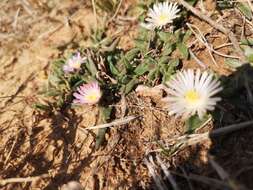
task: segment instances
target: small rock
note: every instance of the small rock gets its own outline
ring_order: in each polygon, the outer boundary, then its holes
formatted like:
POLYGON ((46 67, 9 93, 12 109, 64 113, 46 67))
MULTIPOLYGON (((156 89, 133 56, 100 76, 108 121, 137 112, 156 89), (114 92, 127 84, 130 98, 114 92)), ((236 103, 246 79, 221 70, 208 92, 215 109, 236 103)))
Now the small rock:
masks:
POLYGON ((69 183, 63 185, 61 188, 61 190, 84 190, 84 189, 80 183, 75 181, 72 181, 68 182, 69 183))

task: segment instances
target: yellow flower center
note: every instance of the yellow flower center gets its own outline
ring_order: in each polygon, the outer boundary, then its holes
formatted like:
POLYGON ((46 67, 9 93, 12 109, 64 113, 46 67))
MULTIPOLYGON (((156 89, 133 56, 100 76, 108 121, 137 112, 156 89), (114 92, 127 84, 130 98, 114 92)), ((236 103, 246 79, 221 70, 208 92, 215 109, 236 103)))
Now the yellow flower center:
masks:
POLYGON ((94 102, 98 100, 99 98, 99 94, 98 94, 95 92, 88 94, 86 97, 88 101, 94 102))
POLYGON ((188 103, 193 104, 197 102, 200 98, 200 95, 194 90, 190 90, 185 93, 185 98, 188 103))
POLYGON ((161 23, 163 24, 167 22, 167 15, 163 14, 162 13, 159 17, 160 24, 161 23))
POLYGON ((81 63, 77 61, 77 62, 72 63, 72 65, 71 66, 75 69, 80 69, 81 63))

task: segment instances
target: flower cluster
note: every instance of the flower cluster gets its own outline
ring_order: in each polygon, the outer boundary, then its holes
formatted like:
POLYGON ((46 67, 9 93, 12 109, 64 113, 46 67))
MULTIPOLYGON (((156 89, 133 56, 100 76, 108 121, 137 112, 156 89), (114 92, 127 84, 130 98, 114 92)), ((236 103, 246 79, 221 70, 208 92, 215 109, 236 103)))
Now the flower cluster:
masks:
MULTIPOLYGON (((168 103, 169 107, 169 114, 171 115, 182 116, 187 118, 196 114, 201 118, 205 115, 207 111, 210 111, 214 109, 217 102, 222 99, 214 96, 222 90, 220 82, 211 74, 206 71, 205 70, 202 74, 200 70, 195 70, 189 69, 178 73, 167 83, 167 87, 165 89, 168 95, 163 99, 168 103)), ((153 4, 153 7, 149 9, 146 20, 147 22, 141 24, 148 29, 160 28, 168 24, 171 24, 175 18, 179 17, 178 13, 181 11, 178 8, 177 3, 172 3, 165 2, 161 3, 153 4)), ((82 104, 86 104, 93 105, 98 103, 102 95, 98 82, 90 82, 92 83, 85 84, 77 88, 77 92, 72 95, 75 97, 73 103, 82 104)), ((80 53, 77 53, 76 55, 69 59, 63 68, 66 73, 75 71, 80 69, 81 64, 84 62, 85 58, 81 57, 80 53)))

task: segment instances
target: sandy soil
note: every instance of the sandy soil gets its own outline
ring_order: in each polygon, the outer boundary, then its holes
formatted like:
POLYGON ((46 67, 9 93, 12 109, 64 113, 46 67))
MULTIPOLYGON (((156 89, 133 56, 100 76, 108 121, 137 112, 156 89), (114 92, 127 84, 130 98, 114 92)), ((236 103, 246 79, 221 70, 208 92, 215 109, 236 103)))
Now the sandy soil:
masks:
MULTIPOLYGON (((183 135, 185 131, 183 123, 168 115, 162 108, 159 101, 162 95, 158 93, 140 93, 133 92, 126 98, 126 102, 120 101, 115 107, 115 117, 121 117, 122 105, 128 105, 128 114, 141 115, 142 118, 125 125, 111 128, 106 135, 106 142, 102 148, 95 150, 95 131, 81 131, 77 127, 85 128, 96 124, 98 111, 93 107, 89 107, 72 110, 67 108, 61 112, 52 111, 48 113, 40 112, 34 108, 33 104, 39 101, 47 101, 39 93, 47 81, 50 64, 55 59, 65 55, 79 47, 86 47, 90 45, 89 36, 96 20, 93 13, 91 3, 86 1, 68 0, 41 1, 33 0, 8 1, 4 0, 0 2, 0 89, 0 181, 1 189, 7 190, 44 189, 60 189, 62 185, 74 180, 79 182, 86 189, 156 189, 154 180, 150 175, 144 160, 149 151, 159 149, 158 141, 169 146, 169 139, 183 135), (30 176, 40 176, 30 182, 2 184, 1 179, 16 178, 26 178, 30 176)), ((177 152, 162 160, 173 173, 180 189, 223 189, 222 184, 230 180, 237 185, 235 189, 253 189, 252 176, 253 176, 252 163, 253 146, 251 146, 253 131, 250 129, 242 131, 205 141, 177 152), (230 178, 222 179, 217 175, 217 170, 208 162, 208 153, 213 155, 217 163, 229 174, 230 178), (184 180, 192 174, 199 175, 199 179, 184 180)), ((241 97, 243 101, 247 98, 247 89, 240 87, 240 93, 224 99, 221 105, 223 116, 218 120, 214 119, 197 133, 204 132, 227 125, 252 119, 251 108, 247 110, 234 106, 231 102, 231 97, 241 97)), ((224 81, 232 82, 242 75, 239 71, 228 77, 233 72, 224 63, 224 57, 214 54, 212 59, 208 50, 203 44, 198 42, 194 36, 189 43, 196 56, 209 67, 224 77, 224 81)), ((116 19, 108 27, 108 35, 114 35, 118 30, 121 37, 119 46, 128 51, 133 45, 133 39, 136 34, 137 21, 135 17, 124 21, 116 19)), ((209 42, 214 48, 228 42, 227 37, 194 16, 189 16, 189 22, 197 26, 209 42)), ((242 29, 234 26, 241 26, 243 22, 242 16, 236 11, 227 11, 221 16, 217 16, 219 21, 235 32, 240 40, 242 29)), ((136 1, 126 1, 120 9, 119 16, 126 16, 128 9, 136 5, 136 1)), ((184 68, 195 68, 200 66, 193 59, 183 63, 184 68)), ((212 1, 207 1, 205 5, 209 13, 215 10, 212 1)), ((231 46, 227 46, 218 50, 225 55, 231 52, 231 46)), ((246 24, 244 35, 252 36, 252 29, 246 24)), ((154 152, 152 155, 155 159, 158 153, 154 152)), ((163 175, 158 163, 157 168, 163 175)), ((165 181, 169 188, 169 181, 165 181)))

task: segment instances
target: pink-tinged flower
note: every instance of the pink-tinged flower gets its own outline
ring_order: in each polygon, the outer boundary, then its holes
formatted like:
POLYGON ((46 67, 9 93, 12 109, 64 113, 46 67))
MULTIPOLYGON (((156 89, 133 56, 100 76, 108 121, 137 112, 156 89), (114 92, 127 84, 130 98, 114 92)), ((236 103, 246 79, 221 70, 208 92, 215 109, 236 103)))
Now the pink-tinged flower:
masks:
POLYGON ((73 102, 73 103, 82 104, 88 104, 93 105, 99 102, 100 99, 102 95, 102 93, 99 86, 98 82, 95 81, 88 84, 84 84, 81 86, 77 88, 77 93, 76 91, 73 95, 75 98, 73 102))
POLYGON ((74 72, 80 70, 81 65, 86 59, 85 57, 81 57, 81 56, 79 52, 77 52, 77 53, 67 60, 67 61, 63 66, 63 71, 66 73, 74 72))

